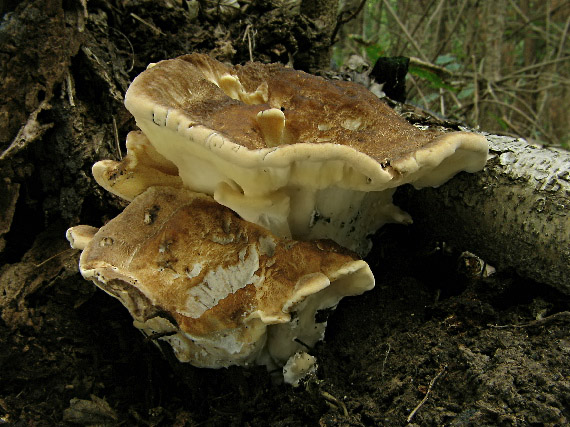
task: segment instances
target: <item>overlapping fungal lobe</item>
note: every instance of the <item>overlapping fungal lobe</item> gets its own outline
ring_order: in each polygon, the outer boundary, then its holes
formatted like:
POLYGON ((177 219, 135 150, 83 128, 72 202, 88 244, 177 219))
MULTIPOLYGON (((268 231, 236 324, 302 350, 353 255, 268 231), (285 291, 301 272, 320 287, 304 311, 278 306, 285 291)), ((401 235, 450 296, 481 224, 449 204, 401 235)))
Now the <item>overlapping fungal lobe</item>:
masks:
POLYGON ((460 171, 474 172, 483 168, 487 157, 487 141, 483 136, 467 132, 446 133, 430 130, 421 130, 409 124, 367 89, 354 83, 330 81, 276 64, 249 63, 243 66, 230 67, 201 54, 192 54, 154 64, 136 78, 127 91, 124 104, 134 116, 139 127, 159 154, 174 164, 185 187, 210 195, 248 221, 261 225, 279 236, 305 240, 328 238, 363 255, 371 248, 367 237, 387 222, 410 222, 412 218, 392 204, 392 195, 398 185, 411 183, 418 188, 440 185, 460 171))
MULTIPOLYGON (((313 345, 322 338, 326 324, 317 313, 337 305, 343 296, 360 294, 374 286, 374 279, 367 264, 332 242, 299 242, 278 238, 263 228, 240 219, 233 211, 218 204, 209 196, 171 187, 151 187, 133 200, 123 212, 96 232, 82 225, 68 230, 68 239, 83 248, 80 260, 80 271, 84 277, 121 301, 133 316, 135 325, 147 335, 170 344, 179 360, 201 367, 217 368, 232 365, 264 364, 270 367, 283 366, 294 355, 313 345)), ((298 356, 292 361, 307 359, 298 356)))
POLYGON ((183 186, 176 165, 159 154, 144 134, 139 131, 131 131, 127 136, 126 142, 127 154, 120 162, 109 160, 102 160, 93 165, 92 172, 96 182, 108 191, 126 200, 130 201, 151 186, 168 186, 178 188, 183 186))

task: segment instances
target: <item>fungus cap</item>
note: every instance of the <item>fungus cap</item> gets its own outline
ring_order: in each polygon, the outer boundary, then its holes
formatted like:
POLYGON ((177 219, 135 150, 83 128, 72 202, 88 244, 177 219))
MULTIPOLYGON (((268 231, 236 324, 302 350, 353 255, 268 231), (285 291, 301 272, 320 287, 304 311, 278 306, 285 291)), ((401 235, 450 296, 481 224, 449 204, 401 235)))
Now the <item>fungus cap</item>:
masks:
POLYGON ((92 174, 98 184, 108 191, 129 201, 152 186, 168 186, 178 188, 183 185, 176 166, 157 152, 143 133, 139 131, 131 131, 127 136, 126 142, 127 154, 121 162, 109 160, 102 160, 94 164, 92 168, 92 174))
MULTIPOLYGON (((179 360, 200 367, 218 368, 233 365, 263 364, 271 368, 285 365, 292 356, 305 349, 300 343, 311 346, 323 337, 326 323, 315 317, 318 311, 335 307, 343 296, 360 294, 374 286, 374 278, 367 264, 345 249, 331 242, 298 242, 278 238, 263 228, 240 219, 235 213, 215 202, 211 197, 186 190, 162 186, 150 188, 135 198, 125 210, 95 233, 83 226, 73 227, 67 233, 70 242, 84 241, 83 237, 89 234, 93 237, 84 247, 80 259, 80 270, 83 276, 123 303, 134 318, 135 326, 148 336, 159 336, 158 341, 169 343, 179 360)), ((296 358, 288 364, 296 371, 311 370, 306 357, 296 358)), ((297 375, 289 374, 293 381, 297 381, 297 375)))
POLYGON ((367 89, 354 83, 327 80, 275 64, 248 63, 244 66, 229 67, 202 54, 193 54, 153 64, 133 81, 126 94, 125 105, 159 154, 175 164, 184 185, 193 190, 209 194, 247 220, 263 226, 282 236, 304 239, 329 238, 364 255, 370 247, 366 237, 386 222, 410 222, 410 217, 392 204, 392 193, 397 186, 411 182, 415 187, 438 186, 460 171, 474 172, 484 167, 488 150, 486 139, 481 135, 465 132, 444 133, 431 130, 423 131, 409 124, 367 89))

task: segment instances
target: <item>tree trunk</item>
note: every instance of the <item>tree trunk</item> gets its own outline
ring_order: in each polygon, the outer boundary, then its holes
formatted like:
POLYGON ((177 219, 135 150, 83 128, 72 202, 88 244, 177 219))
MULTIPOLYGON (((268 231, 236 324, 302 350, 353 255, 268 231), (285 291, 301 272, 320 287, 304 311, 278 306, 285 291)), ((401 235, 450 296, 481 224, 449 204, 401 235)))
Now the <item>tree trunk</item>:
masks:
POLYGON ((307 46, 302 46, 295 56, 295 68, 310 71, 330 69, 331 49, 332 44, 331 38, 336 22, 337 12, 339 0, 305 0, 301 2, 301 13, 302 17, 308 20, 307 34, 310 42, 307 46))
POLYGON ((416 225, 420 226, 433 238, 445 241, 461 249, 473 252, 500 270, 513 269, 520 275, 551 286, 570 295, 570 153, 563 150, 535 147, 520 139, 488 135, 491 157, 484 171, 474 174, 461 174, 439 188, 416 191, 409 189, 398 196, 404 199, 399 202, 412 216, 416 225))

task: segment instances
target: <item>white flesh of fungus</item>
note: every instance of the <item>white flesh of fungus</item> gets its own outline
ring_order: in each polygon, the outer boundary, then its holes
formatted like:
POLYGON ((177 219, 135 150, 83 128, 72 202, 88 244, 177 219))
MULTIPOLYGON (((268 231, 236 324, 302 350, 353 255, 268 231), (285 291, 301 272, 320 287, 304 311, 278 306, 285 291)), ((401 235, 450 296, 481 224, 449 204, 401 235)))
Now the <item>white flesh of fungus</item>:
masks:
POLYGON ((316 358, 304 352, 299 352, 289 358, 289 359, 283 368, 283 374, 285 382, 294 386, 294 387, 299 385, 300 380, 313 373, 316 371, 316 358))

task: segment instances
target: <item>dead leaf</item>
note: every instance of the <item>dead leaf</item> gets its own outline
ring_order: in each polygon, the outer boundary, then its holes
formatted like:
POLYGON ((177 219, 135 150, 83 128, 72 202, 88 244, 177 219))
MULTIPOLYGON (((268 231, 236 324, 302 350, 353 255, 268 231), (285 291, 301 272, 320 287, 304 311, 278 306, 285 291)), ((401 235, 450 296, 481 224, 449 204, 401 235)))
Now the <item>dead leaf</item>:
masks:
POLYGON ((110 406, 106 400, 93 395, 91 395, 89 400, 74 398, 70 400, 70 407, 65 410, 63 416, 64 421, 79 424, 85 426, 98 426, 115 425, 118 419, 115 411, 110 406))

